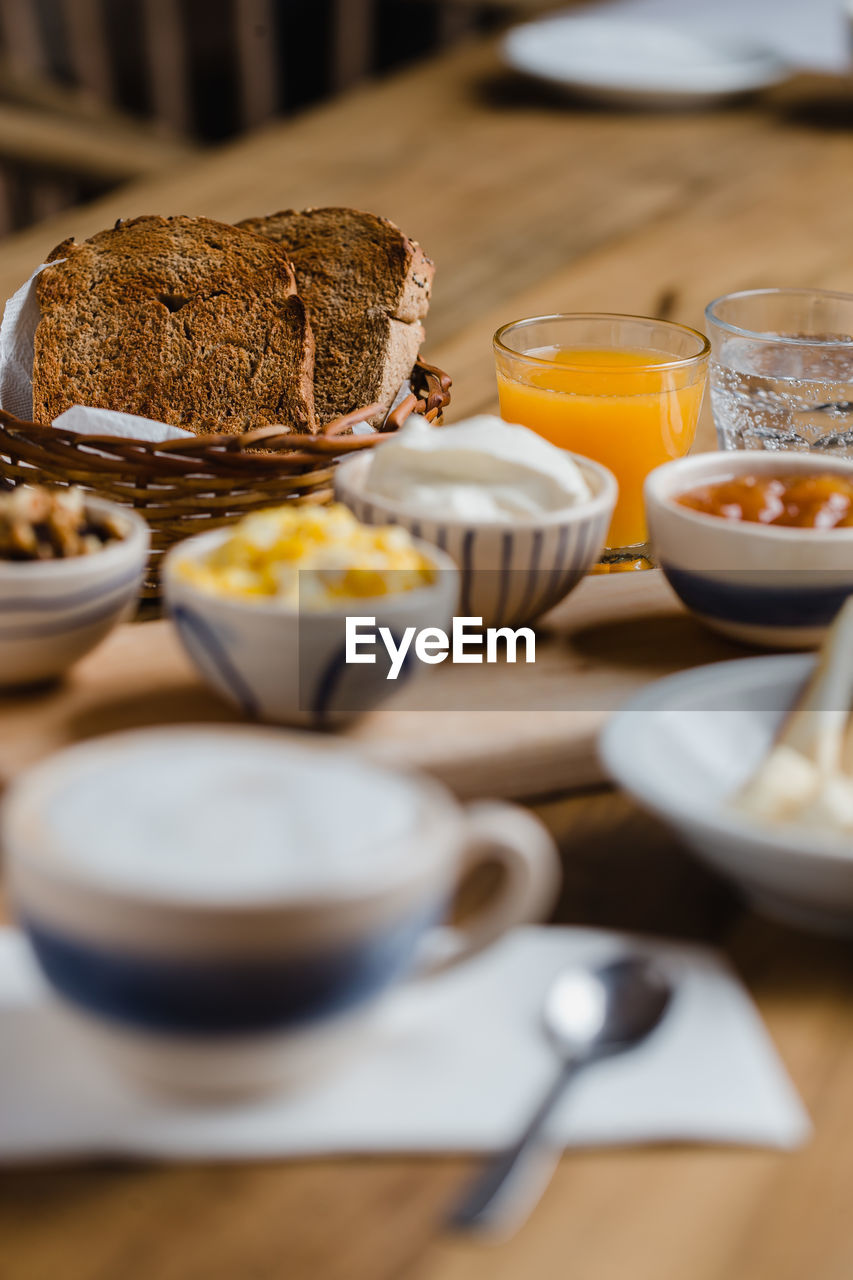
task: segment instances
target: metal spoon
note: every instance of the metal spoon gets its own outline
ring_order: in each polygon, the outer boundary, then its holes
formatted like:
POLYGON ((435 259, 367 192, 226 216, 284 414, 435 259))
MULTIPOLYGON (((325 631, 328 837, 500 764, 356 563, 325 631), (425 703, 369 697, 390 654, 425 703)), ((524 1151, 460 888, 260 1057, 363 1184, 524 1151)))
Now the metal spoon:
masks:
POLYGON ((490 1158, 452 1213, 449 1225, 457 1230, 486 1229, 520 1225, 544 1191, 560 1154, 540 1141, 547 1120, 570 1081, 583 1068, 598 1060, 629 1050, 644 1040, 663 1018, 674 992, 671 983, 646 957, 629 954, 592 969, 567 969, 554 981, 546 997, 543 1013, 545 1030, 563 1060, 558 1074, 516 1144, 490 1158))

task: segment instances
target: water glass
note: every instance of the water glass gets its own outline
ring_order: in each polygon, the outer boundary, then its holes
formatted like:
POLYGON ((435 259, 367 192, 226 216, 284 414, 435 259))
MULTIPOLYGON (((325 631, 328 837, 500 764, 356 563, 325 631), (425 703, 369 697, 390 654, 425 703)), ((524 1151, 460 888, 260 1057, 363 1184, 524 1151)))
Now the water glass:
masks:
POLYGON ((706 307, 707 330, 713 347, 709 380, 711 402, 720 448, 731 450, 766 449, 822 452, 853 458, 853 295, 812 289, 761 289, 734 293, 716 299, 706 307))

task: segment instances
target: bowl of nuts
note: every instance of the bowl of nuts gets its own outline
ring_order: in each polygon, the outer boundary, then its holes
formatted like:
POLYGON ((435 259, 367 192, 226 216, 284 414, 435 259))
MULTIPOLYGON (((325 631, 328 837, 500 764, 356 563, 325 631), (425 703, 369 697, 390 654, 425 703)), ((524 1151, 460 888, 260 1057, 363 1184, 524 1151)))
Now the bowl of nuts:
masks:
POLYGON ((0 687, 19 686, 56 678, 98 644, 115 625, 132 612, 142 583, 149 542, 149 527, 140 516, 119 505, 90 496, 75 488, 54 489, 25 485, 0 495, 0 687))

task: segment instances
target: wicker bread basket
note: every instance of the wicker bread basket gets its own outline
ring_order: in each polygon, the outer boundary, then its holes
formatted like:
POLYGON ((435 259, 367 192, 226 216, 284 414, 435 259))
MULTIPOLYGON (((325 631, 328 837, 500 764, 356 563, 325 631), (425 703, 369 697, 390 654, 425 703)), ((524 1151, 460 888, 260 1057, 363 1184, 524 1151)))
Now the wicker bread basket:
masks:
MULTIPOLYGON (((327 425, 319 435, 296 434, 272 425, 240 435, 211 434, 159 443, 103 436, 91 436, 22 421, 0 409, 0 482, 6 489, 21 483, 71 484, 139 511, 151 526, 152 544, 143 595, 150 598, 159 596, 158 560, 173 544, 193 534, 231 523, 250 511, 287 501, 325 503, 332 497, 331 479, 335 459, 348 452, 371 447, 383 435, 347 435, 353 425, 371 416, 378 406, 371 405, 327 425)), ((412 412, 420 413, 437 423, 450 400, 450 376, 418 359, 411 378, 412 392, 388 415, 381 432, 395 431, 412 412)))

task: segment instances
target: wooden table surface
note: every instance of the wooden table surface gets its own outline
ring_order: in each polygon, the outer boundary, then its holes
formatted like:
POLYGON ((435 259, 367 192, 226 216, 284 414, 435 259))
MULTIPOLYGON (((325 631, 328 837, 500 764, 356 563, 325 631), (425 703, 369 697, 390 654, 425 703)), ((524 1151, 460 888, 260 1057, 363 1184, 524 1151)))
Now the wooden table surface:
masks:
MULTIPOLYGON (((597 792, 539 805, 565 850, 566 884, 557 919, 705 938, 723 945, 749 985, 816 1124, 815 1139, 798 1154, 675 1148, 567 1155, 534 1217, 512 1242, 496 1248, 452 1239, 440 1231, 442 1211, 468 1169, 459 1159, 365 1159, 232 1168, 119 1166, 5 1172, 0 1178, 0 1276, 13 1280, 393 1280, 773 1280, 848 1280, 853 1274, 853 1234, 848 1203, 853 1174, 853 1010, 850 947, 760 922, 686 858, 663 831, 621 798, 597 792)), ((385 213, 424 243, 439 265, 426 352, 455 376, 453 416, 491 407, 495 401, 490 340, 497 323, 530 313, 591 309, 663 315, 701 327, 704 302, 735 287, 811 284, 853 290, 853 88, 826 80, 800 80, 754 103, 700 115, 637 115, 573 108, 502 77, 493 47, 479 43, 112 195, 90 208, 66 213, 0 245, 0 294, 9 294, 53 245, 69 234, 86 235, 124 215, 190 212, 231 219, 291 205, 348 203, 385 213)), ((701 440, 712 442, 706 413, 701 440)))

